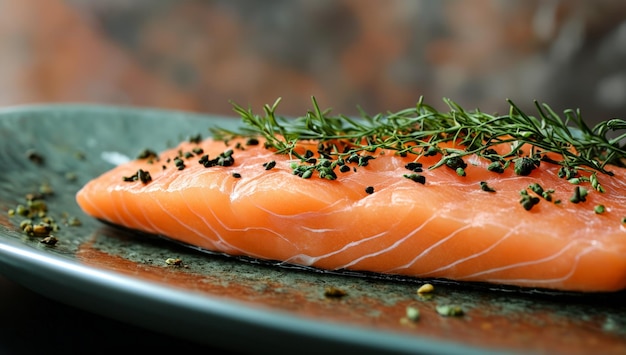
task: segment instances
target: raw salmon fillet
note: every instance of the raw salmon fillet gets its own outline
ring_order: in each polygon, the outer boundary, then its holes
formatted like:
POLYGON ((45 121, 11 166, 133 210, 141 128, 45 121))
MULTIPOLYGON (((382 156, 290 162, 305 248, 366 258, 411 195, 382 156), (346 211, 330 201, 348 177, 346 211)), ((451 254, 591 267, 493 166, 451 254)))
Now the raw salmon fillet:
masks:
POLYGON ((138 159, 118 166, 87 183, 77 194, 77 202, 86 213, 98 219, 129 228, 159 235, 208 250, 330 270, 345 269, 423 278, 434 278, 572 291, 617 291, 626 287, 626 168, 606 166, 614 175, 597 174, 605 192, 596 191, 586 179, 577 186, 558 175, 559 165, 544 162, 525 176, 514 173, 512 166, 499 173, 486 170, 491 161, 476 155, 465 156, 465 177, 444 166, 429 170, 442 156, 420 156, 417 160, 424 169, 406 165, 416 161, 414 154, 406 157, 383 150, 367 153, 373 157, 365 166, 347 163, 350 171, 336 173, 336 179, 330 180, 315 176, 305 179, 295 174, 291 164, 297 159, 265 148, 262 140, 256 145, 246 145, 245 140, 220 141, 209 138, 199 142, 182 142, 179 146, 148 158, 138 159), (551 202, 535 193, 529 186, 535 182, 551 192, 551 202), (588 192, 578 204, 570 201, 578 186, 588 192), (537 203, 527 210, 520 202, 524 195, 537 203), (230 164, 212 166, 206 162, 218 160, 221 154, 230 164), (410 179, 416 169, 425 180, 410 179))

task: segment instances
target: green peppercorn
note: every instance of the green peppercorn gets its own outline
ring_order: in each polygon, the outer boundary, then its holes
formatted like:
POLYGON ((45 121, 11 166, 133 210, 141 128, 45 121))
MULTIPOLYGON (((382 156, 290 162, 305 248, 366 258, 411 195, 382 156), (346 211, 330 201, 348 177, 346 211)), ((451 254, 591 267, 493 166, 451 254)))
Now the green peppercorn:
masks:
POLYGON ((272 161, 268 161, 270 162, 263 163, 263 168, 264 166, 265 170, 269 170, 273 169, 276 165, 276 163, 273 159, 272 161))
POLYGON ((481 190, 488 192, 496 192, 496 190, 489 186, 487 182, 483 181, 479 182, 481 190))
POLYGON ((570 202, 577 204, 577 203, 584 202, 586 201, 587 191, 585 188, 578 186, 575 187, 573 196, 570 198, 570 202))
POLYGON ((496 161, 491 163, 490 163, 487 168, 488 171, 490 171, 498 173, 502 173, 504 172, 504 168, 500 162, 496 161))
POLYGON ((466 169, 467 165, 461 157, 454 155, 450 156, 445 158, 445 165, 450 168, 457 171, 458 174, 458 168, 466 169))
POLYGON ((522 157, 514 160, 514 170, 517 175, 525 176, 529 175, 532 171, 540 165, 540 160, 535 158, 526 157, 522 157))
POLYGON ((424 176, 420 174, 405 174, 402 176, 413 181, 421 184, 425 184, 426 180, 425 176, 424 176))

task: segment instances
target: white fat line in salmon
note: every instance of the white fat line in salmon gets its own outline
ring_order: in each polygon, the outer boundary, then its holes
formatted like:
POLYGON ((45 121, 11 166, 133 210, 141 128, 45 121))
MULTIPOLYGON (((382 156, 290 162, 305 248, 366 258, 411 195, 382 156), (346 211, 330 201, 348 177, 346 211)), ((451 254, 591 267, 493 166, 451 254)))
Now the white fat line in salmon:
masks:
POLYGON ((294 214, 283 214, 270 210, 255 203, 254 207, 261 211, 262 211, 273 217, 280 218, 281 220, 298 219, 305 221, 311 216, 316 216, 316 218, 319 218, 331 215, 331 214, 338 213, 350 210, 351 206, 350 205, 346 205, 341 208, 334 210, 333 209, 337 206, 349 200, 347 198, 337 200, 332 203, 325 206, 321 210, 310 211, 294 214))
MULTIPOLYGON (((378 234, 363 238, 357 241, 354 241, 346 244, 340 249, 327 253, 323 255, 316 256, 312 256, 304 254, 299 254, 289 258, 285 261, 288 263, 297 263, 301 265, 310 266, 319 261, 328 258, 332 256, 346 251, 361 244, 369 241, 374 240, 389 234, 389 230, 378 234)), ((348 267, 348 265, 344 265, 335 269, 343 269, 348 267)))
MULTIPOLYGON (((454 231, 444 238, 441 239, 424 250, 414 258, 410 261, 404 265, 394 268, 389 271, 392 272, 398 270, 410 268, 414 264, 420 259, 429 254, 429 253, 440 245, 453 238, 454 236, 463 231, 469 229, 474 226, 468 224, 454 231)), ((405 238, 400 241, 403 241, 407 238, 405 238)), ((433 215, 434 218, 437 215, 433 215)), ((395 243, 398 244, 400 243, 395 243)))
POLYGON ((188 210, 195 216, 201 220, 204 224, 213 234, 219 241, 210 240, 212 239, 200 232, 198 234, 201 239, 206 241, 210 243, 214 249, 226 252, 226 250, 236 250, 242 253, 246 252, 241 249, 236 247, 225 241, 221 235, 205 217, 205 216, 197 213, 188 203, 182 193, 182 191, 178 191, 181 196, 181 201, 183 201, 188 210))
MULTIPOLYGON (((549 284, 559 282, 563 282, 567 280, 573 276, 578 268, 581 258, 588 253, 596 249, 592 246, 586 248, 575 256, 575 263, 573 263, 569 272, 565 275, 563 277, 550 279, 532 279, 528 278, 522 279, 507 279, 507 282, 518 282, 540 284, 549 284)), ((500 283, 504 281, 503 279, 487 279, 487 282, 496 282, 500 283)))
MULTIPOLYGON (((512 236, 519 230, 524 230, 520 227, 517 227, 508 231, 503 237, 499 239, 488 247, 477 253, 471 255, 464 258, 459 259, 454 262, 431 271, 419 274, 422 277, 428 277, 429 275, 449 269, 465 262, 466 261, 474 259, 487 253, 494 249, 505 241, 512 236)), ((409 267, 413 265, 409 265, 409 267)))
MULTIPOLYGON (((113 209, 115 215, 118 219, 118 220, 122 221, 124 225, 132 225, 133 219, 133 214, 128 210, 126 200, 120 196, 117 196, 117 198, 119 202, 120 209, 113 209), (131 218, 131 220, 130 221, 125 217, 131 218)), ((112 194, 112 197, 116 197, 116 194, 112 194)))
MULTIPOLYGON (((188 231, 191 232, 203 240, 207 240, 211 243, 213 247, 216 247, 215 242, 207 238, 204 233, 196 229, 185 223, 175 216, 156 199, 152 198, 155 204, 160 207, 162 211, 172 218, 173 220, 177 222, 179 226, 188 231)), ((173 237, 166 234, 168 233, 162 230, 158 232, 169 237, 173 237)), ((147 221, 153 226, 152 219, 146 216, 147 221)), ((145 217, 145 213, 144 214, 145 217)))
MULTIPOLYGON (((265 231, 275 235, 280 239, 290 244, 294 244, 290 240, 286 238, 282 235, 271 229, 263 227, 259 227, 249 226, 245 228, 235 228, 227 226, 215 213, 210 207, 206 210, 211 213, 211 214, 220 225, 223 229, 229 232, 240 232, 261 231, 265 231)), ((253 257, 262 258, 262 256, 255 254, 250 253, 246 251, 248 255, 253 257)), ((219 233, 215 235, 221 239, 219 233)))
MULTIPOLYGON (((559 257, 567 252, 571 248, 577 245, 580 242, 573 240, 567 244, 559 251, 549 256, 535 260, 525 261, 500 267, 484 270, 476 273, 461 277, 458 279, 470 279, 475 277, 512 269, 528 266, 532 266, 537 265, 551 261, 559 257)), ((579 260, 583 253, 579 253, 575 258, 577 262, 572 265, 572 270, 576 268, 579 260)), ((594 249, 594 245, 584 249, 584 254, 594 249)))

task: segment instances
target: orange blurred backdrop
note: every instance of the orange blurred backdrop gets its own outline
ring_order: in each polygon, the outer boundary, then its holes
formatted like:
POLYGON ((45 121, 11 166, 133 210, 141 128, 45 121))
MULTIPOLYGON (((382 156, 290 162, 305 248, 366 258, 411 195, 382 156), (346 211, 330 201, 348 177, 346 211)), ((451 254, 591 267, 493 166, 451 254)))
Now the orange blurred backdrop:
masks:
POLYGON ((421 95, 430 103, 443 108, 442 98, 447 96, 467 108, 492 112, 506 110, 508 97, 522 107, 532 109, 534 100, 550 104, 554 109, 579 108, 590 120, 626 116, 626 19, 626 2, 601 0, 597 1, 520 0, 422 1, 396 0, 281 1, 111 0, 0 0, 0 105, 73 102, 124 105, 194 111, 217 114, 233 114, 229 100, 258 109, 282 96, 279 114, 300 115, 311 106, 311 96, 316 96, 322 108, 333 108, 333 113, 356 114, 359 106, 369 113, 412 107, 421 95))

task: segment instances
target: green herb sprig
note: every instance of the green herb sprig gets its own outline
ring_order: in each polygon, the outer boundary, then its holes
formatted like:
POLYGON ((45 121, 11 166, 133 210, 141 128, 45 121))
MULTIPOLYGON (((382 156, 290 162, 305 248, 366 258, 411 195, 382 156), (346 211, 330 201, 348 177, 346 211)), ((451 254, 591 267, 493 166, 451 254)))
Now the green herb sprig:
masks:
POLYGON ((244 126, 237 130, 230 130, 218 127, 210 129, 216 139, 228 140, 239 137, 264 137, 266 148, 274 149, 278 154, 287 154, 302 161, 295 169, 302 165, 318 171, 327 171, 328 167, 306 164, 308 158, 299 154, 295 150, 299 142, 314 141, 321 147, 318 153, 327 158, 333 157, 349 163, 354 156, 374 158, 364 154, 373 152, 379 149, 391 150, 402 156, 413 155, 417 157, 441 154, 442 158, 428 169, 434 169, 454 159, 474 154, 487 158, 505 168, 524 156, 536 166, 542 161, 560 165, 569 171, 580 169, 612 175, 607 165, 626 166, 626 144, 620 142, 626 140, 626 120, 616 118, 601 122, 592 127, 586 124, 578 110, 565 110, 563 119, 546 104, 535 103, 539 116, 529 116, 510 100, 506 100, 510 106, 508 114, 502 115, 484 113, 478 110, 470 111, 464 109, 450 99, 443 99, 450 111, 442 112, 425 103, 422 96, 415 106, 396 112, 381 113, 371 116, 361 111, 361 118, 351 118, 344 115, 331 115, 330 110, 321 110, 316 99, 312 97, 313 108, 301 117, 289 118, 277 116, 276 111, 281 99, 277 99, 273 105, 264 105, 264 115, 259 115, 232 102, 234 111, 241 116, 244 126), (498 155, 492 147, 510 143, 511 151, 498 155), (563 158, 555 161, 547 157, 544 153, 556 153, 563 158), (442 143, 455 143, 454 148, 441 148, 442 143), (522 152, 521 148, 528 143, 531 152, 522 152))

